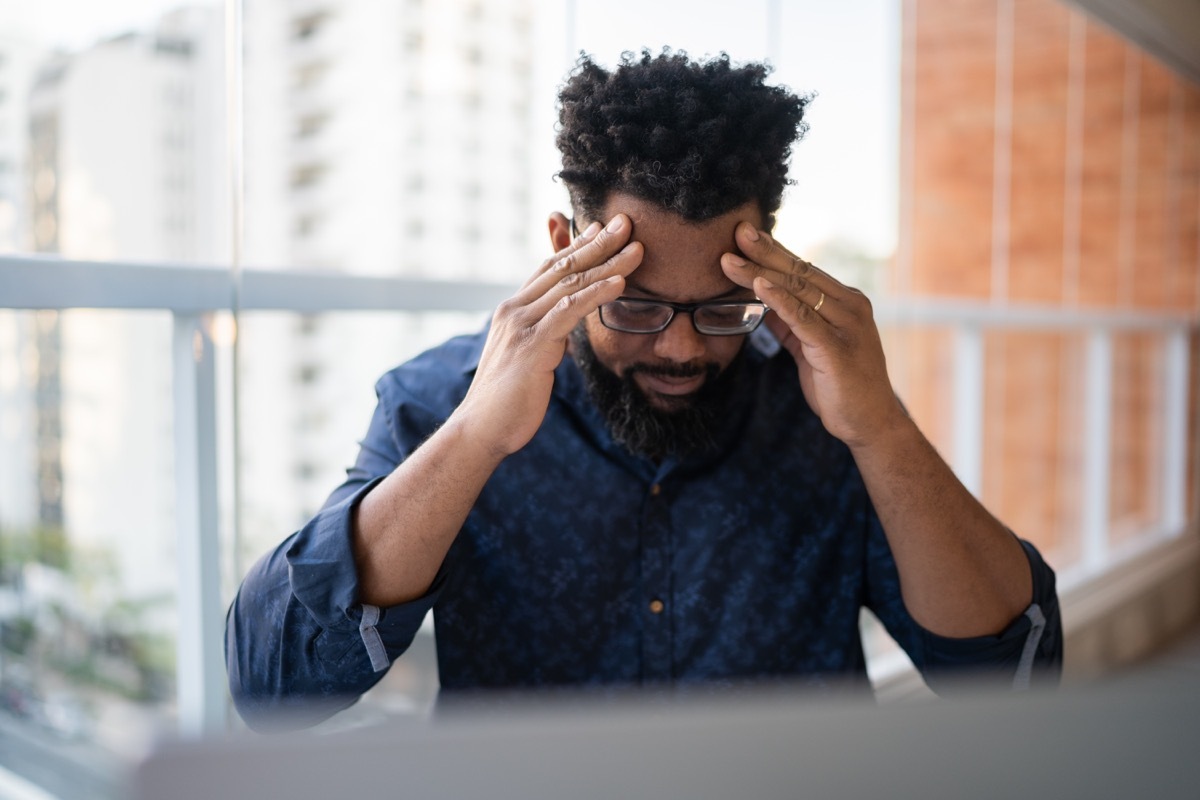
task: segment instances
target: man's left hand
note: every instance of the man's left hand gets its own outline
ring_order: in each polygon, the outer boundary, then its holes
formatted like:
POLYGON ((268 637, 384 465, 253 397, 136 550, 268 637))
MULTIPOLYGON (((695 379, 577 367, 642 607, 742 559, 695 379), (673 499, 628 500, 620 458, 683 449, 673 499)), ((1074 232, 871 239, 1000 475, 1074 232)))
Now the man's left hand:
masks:
POLYGON ((725 253, 721 263, 725 274, 738 285, 752 289, 771 310, 765 321, 771 331, 796 362, 804 396, 827 430, 851 447, 869 444, 907 418, 888 379, 882 345, 869 300, 863 293, 844 284, 790 252, 768 234, 743 221, 736 230, 735 240, 743 255, 725 253))

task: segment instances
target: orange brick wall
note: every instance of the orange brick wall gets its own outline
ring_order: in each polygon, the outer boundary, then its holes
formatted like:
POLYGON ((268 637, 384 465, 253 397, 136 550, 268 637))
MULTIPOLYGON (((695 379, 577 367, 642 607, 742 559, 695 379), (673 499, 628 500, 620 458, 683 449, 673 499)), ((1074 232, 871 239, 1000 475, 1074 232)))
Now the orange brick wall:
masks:
POLYGON ((1008 296, 1013 302, 1060 303, 1064 298, 1064 252, 1065 192, 1068 155, 1067 134, 1069 11, 1054 2, 1015 3, 1013 9, 1011 167, 1008 241, 1000 244, 1008 253, 1008 296))
POLYGON ((987 294, 990 279, 985 270, 962 270, 957 264, 990 264, 992 187, 994 122, 991 106, 995 76, 994 60, 979 55, 995 52, 994 15, 980 14, 980 0, 947 0, 938 3, 937 16, 908 12, 905 16, 905 68, 914 70, 915 96, 902 101, 905 111, 913 110, 909 125, 914 141, 901 143, 913 151, 912 187, 901 187, 912 205, 912 231, 912 242, 914 267, 907 277, 913 294, 977 297, 987 294), (921 191, 927 184, 939 186, 938 192, 921 191), (926 257, 931 245, 937 248, 937 258, 926 257), (919 16, 920 24, 913 26, 912 16, 919 16))
POLYGON ((1125 101, 1123 88, 1126 72, 1125 59, 1133 53, 1114 39, 1111 33, 1097 25, 1087 25, 1085 54, 1087 78, 1083 84, 1081 189, 1080 194, 1082 220, 1107 220, 1111 223, 1081 225, 1079 244, 1081 275, 1077 291, 1079 302, 1086 306, 1113 306, 1118 304, 1120 279, 1121 226, 1114 223, 1122 217, 1122 178, 1125 101))
MULTIPOLYGON (((1200 313, 1200 89, 1073 7, 1051 0, 905 0, 903 19, 904 120, 900 258, 892 286, 897 296, 934 296, 1053 306, 1200 313)), ((1063 564, 1076 557, 1082 516, 1083 400, 1083 337, 1076 335, 996 332, 987 337, 983 501, 1017 532, 1039 543, 1063 564)), ((1112 516, 1114 540, 1155 518, 1161 493, 1157 444, 1163 368, 1154 336, 1120 338, 1115 345, 1112 516)), ((950 386, 944 341, 909 333, 897 344, 905 402, 944 454, 953 446, 945 415, 950 386)), ((1198 459, 1194 430, 1188 464, 1194 473, 1198 459)))

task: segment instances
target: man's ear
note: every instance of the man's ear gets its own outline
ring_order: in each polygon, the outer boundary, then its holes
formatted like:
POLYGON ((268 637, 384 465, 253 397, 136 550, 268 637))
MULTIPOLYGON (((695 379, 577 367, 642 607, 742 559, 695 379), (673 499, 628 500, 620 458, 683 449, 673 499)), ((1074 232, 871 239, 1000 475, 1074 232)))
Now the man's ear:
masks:
POLYGON ((560 212, 556 211, 549 215, 548 228, 553 252, 559 252, 568 246, 572 239, 570 220, 560 212))

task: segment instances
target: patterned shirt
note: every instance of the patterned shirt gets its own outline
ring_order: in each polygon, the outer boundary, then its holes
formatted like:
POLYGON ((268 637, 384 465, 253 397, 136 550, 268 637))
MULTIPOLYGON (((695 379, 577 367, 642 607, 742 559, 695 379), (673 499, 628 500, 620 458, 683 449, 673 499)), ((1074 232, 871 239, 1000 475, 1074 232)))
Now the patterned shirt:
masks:
POLYGON ((387 373, 376 385, 379 401, 355 464, 315 518, 252 567, 227 615, 227 659, 231 690, 240 714, 253 725, 286 711, 312 722, 356 701, 409 646, 427 612, 432 608, 442 690, 564 686, 683 686, 836 679, 867 683, 859 626, 860 608, 871 608, 936 690, 940 673, 974 668, 1000 672, 1020 687, 1037 675, 1057 676, 1061 663, 1061 630, 1053 573, 1030 544, 1024 543, 1033 575, 1034 603, 1000 635, 967 639, 942 638, 917 625, 902 603, 897 567, 849 448, 829 434, 805 402, 792 358, 762 329, 750 338, 742 380, 717 435, 718 447, 700 458, 655 462, 632 455, 613 440, 570 355, 557 367, 552 399, 542 426, 527 446, 501 463, 485 486, 424 598, 383 609, 360 603, 351 534, 352 511, 362 496, 434 432, 462 400, 474 374, 487 332, 454 339, 387 373))

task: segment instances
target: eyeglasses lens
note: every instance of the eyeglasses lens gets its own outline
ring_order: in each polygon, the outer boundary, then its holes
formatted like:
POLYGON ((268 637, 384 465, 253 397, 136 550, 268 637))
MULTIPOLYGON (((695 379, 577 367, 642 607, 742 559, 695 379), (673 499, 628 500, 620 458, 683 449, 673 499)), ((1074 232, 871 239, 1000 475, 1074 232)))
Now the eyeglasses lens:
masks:
MULTIPOLYGON (((756 328, 765 314, 765 307, 758 303, 716 303, 695 307, 691 312, 694 325, 699 332, 709 335, 735 335, 750 332, 756 328)), ((651 302, 616 300, 600 306, 601 323, 612 329, 633 333, 654 333, 664 330, 671 320, 673 310, 670 305, 651 302)))

